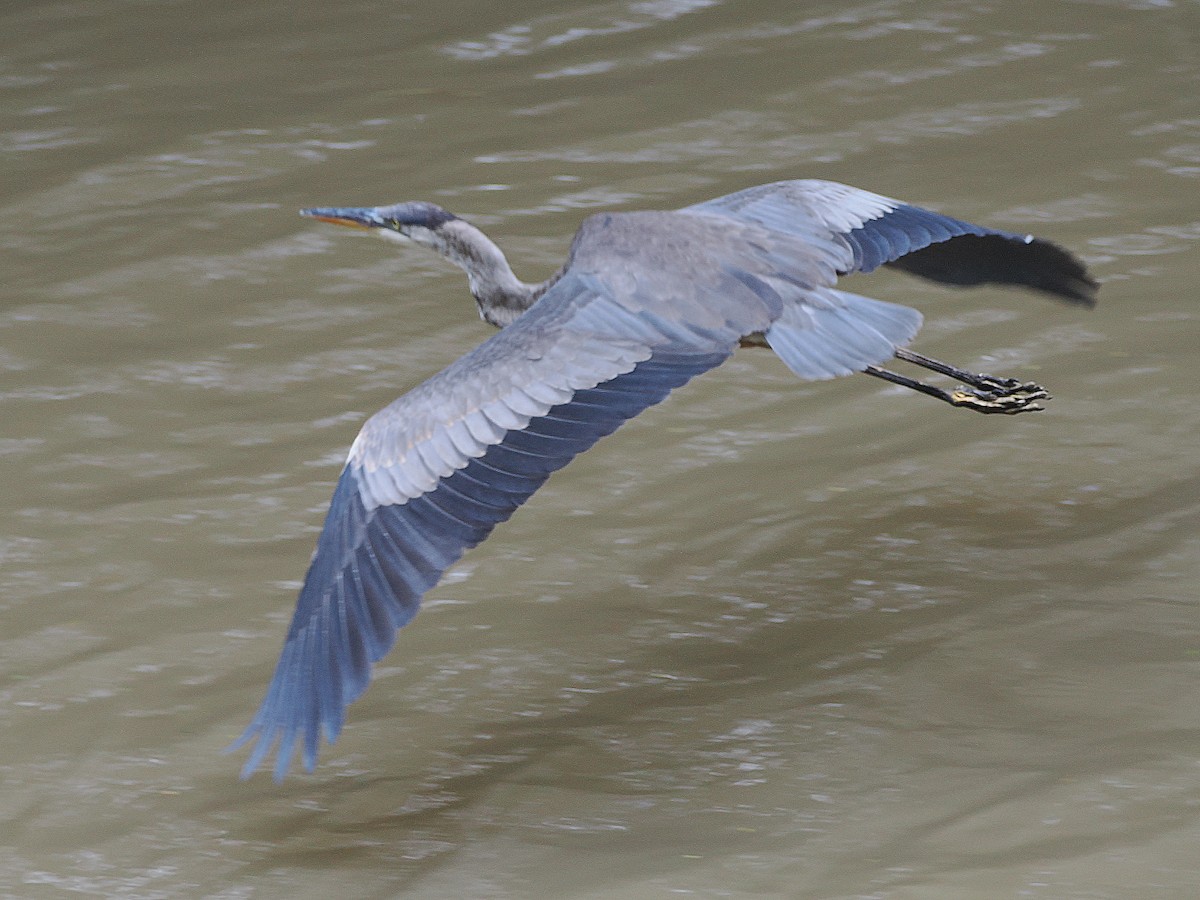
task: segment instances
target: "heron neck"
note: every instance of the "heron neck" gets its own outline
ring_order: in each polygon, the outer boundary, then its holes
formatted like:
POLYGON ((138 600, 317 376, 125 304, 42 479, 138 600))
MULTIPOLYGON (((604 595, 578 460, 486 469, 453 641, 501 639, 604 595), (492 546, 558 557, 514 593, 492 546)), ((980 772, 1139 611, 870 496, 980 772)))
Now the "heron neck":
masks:
POLYGON ((478 305, 481 317, 490 324, 501 328, 510 324, 539 298, 556 278, 537 284, 526 283, 517 278, 499 247, 479 229, 464 220, 456 219, 447 223, 440 231, 441 245, 436 249, 466 272, 472 293, 478 305))

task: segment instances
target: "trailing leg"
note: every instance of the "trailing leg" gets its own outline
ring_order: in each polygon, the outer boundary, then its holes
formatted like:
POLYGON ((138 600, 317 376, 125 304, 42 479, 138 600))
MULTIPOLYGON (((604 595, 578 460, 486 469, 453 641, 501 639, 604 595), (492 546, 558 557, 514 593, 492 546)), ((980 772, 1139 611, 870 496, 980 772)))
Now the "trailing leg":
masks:
POLYGON ((1044 409, 1036 401, 1050 398, 1048 392, 1036 383, 970 372, 904 348, 897 348, 895 358, 958 379, 968 386, 948 391, 916 380, 892 371, 874 366, 863 369, 867 374, 930 396, 957 407, 967 408, 985 414, 1013 414, 1044 409))

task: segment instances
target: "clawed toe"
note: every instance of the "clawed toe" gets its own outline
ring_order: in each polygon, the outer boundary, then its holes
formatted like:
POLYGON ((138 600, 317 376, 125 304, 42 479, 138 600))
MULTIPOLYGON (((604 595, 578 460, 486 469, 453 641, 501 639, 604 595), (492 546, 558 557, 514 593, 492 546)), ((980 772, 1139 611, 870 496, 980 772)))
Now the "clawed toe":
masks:
POLYGON ((1041 386, 1031 382, 1021 382, 1015 379, 1001 379, 982 375, 981 382, 986 384, 975 389, 961 388, 951 392, 952 403, 956 406, 969 408, 981 413, 1000 414, 1014 414, 1027 411, 1037 411, 1045 409, 1035 401, 1051 398, 1049 393, 1041 386))
POLYGON ((972 386, 982 389, 985 393, 1006 396, 1017 394, 1045 393, 1045 389, 1033 382, 1024 382, 1014 378, 1005 378, 984 374, 976 375, 975 380, 971 382, 972 386))
POLYGON ((1032 382, 969 372, 902 348, 896 351, 897 358, 961 381, 963 385, 954 390, 949 391, 876 366, 868 366, 864 371, 870 375, 933 397, 954 406, 988 414, 1013 414, 1044 409, 1037 401, 1050 399, 1050 395, 1042 386, 1032 382))

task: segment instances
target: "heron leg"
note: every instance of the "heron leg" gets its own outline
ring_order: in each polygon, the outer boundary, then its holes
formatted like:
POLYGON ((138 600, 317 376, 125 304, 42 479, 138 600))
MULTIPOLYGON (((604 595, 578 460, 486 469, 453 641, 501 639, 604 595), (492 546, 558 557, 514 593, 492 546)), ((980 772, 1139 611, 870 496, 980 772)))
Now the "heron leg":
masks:
POLYGON ((903 348, 898 348, 895 354, 896 358, 957 379, 970 386, 949 391, 916 380, 892 371, 873 366, 867 367, 865 373, 933 397, 954 406, 966 408, 985 414, 1013 414, 1044 409, 1035 401, 1050 398, 1048 392, 1036 383, 969 372, 903 348))
MULTIPOLYGON (((936 359, 922 355, 906 348, 897 348, 895 354, 896 358, 962 381, 971 386, 987 391, 992 391, 1013 393, 1018 392, 1035 392, 1045 390, 1041 386, 1031 382, 1022 382, 1017 379, 999 377, 966 371, 936 359)), ((1048 396, 1039 399, 1048 399, 1048 396)))

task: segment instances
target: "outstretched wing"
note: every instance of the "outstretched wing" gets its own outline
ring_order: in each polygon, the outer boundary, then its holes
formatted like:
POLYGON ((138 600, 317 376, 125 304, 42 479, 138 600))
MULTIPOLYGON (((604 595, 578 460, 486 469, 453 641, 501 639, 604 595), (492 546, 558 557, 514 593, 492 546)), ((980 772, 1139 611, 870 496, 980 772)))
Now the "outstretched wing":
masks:
POLYGON ((939 282, 963 286, 991 283, 1025 286, 1073 303, 1093 305, 1097 286, 1079 260, 1058 245, 1035 237, 986 228, 839 183, 819 180, 792 180, 757 186, 685 208, 681 212, 721 216, 811 241, 825 241, 836 235, 850 250, 851 262, 841 273, 869 272, 885 264, 939 282))
POLYGON ((369 420, 353 445, 336 490, 271 683, 258 713, 235 746, 257 741, 242 773, 246 776, 264 761, 278 741, 275 776, 282 778, 299 743, 305 767, 314 766, 321 734, 333 742, 342 727, 345 707, 367 688, 371 665, 390 649, 397 630, 415 614, 421 596, 464 551, 484 540, 495 524, 508 518, 551 474, 599 439, 697 374, 723 362, 743 335, 765 329, 781 311, 736 280, 717 271, 709 281, 671 287, 672 274, 645 270, 619 293, 594 274, 571 272, 513 324, 369 420), (730 312, 689 322, 672 315, 671 290, 684 291, 689 301, 726 304, 730 312))
MULTIPOLYGON (((936 239, 930 225, 900 249, 900 234, 872 224, 896 213, 891 201, 835 185, 850 198, 840 212, 826 182, 794 182, 740 193, 676 213, 650 212, 591 216, 579 230, 566 274, 541 300, 504 330, 370 419, 355 440, 338 484, 270 686, 258 713, 235 746, 256 742, 242 773, 248 775, 276 750, 275 776, 284 776, 298 748, 308 769, 314 767, 322 733, 332 742, 342 730, 345 708, 367 688, 371 666, 391 648, 397 630, 415 615, 421 597, 453 562, 508 517, 558 468, 683 383, 724 360, 742 338, 761 333, 795 373, 807 378, 831 378, 886 360, 916 332, 921 317, 913 310, 832 290, 838 274, 877 265, 936 239)), ((929 221, 954 222, 924 212, 929 221)))

